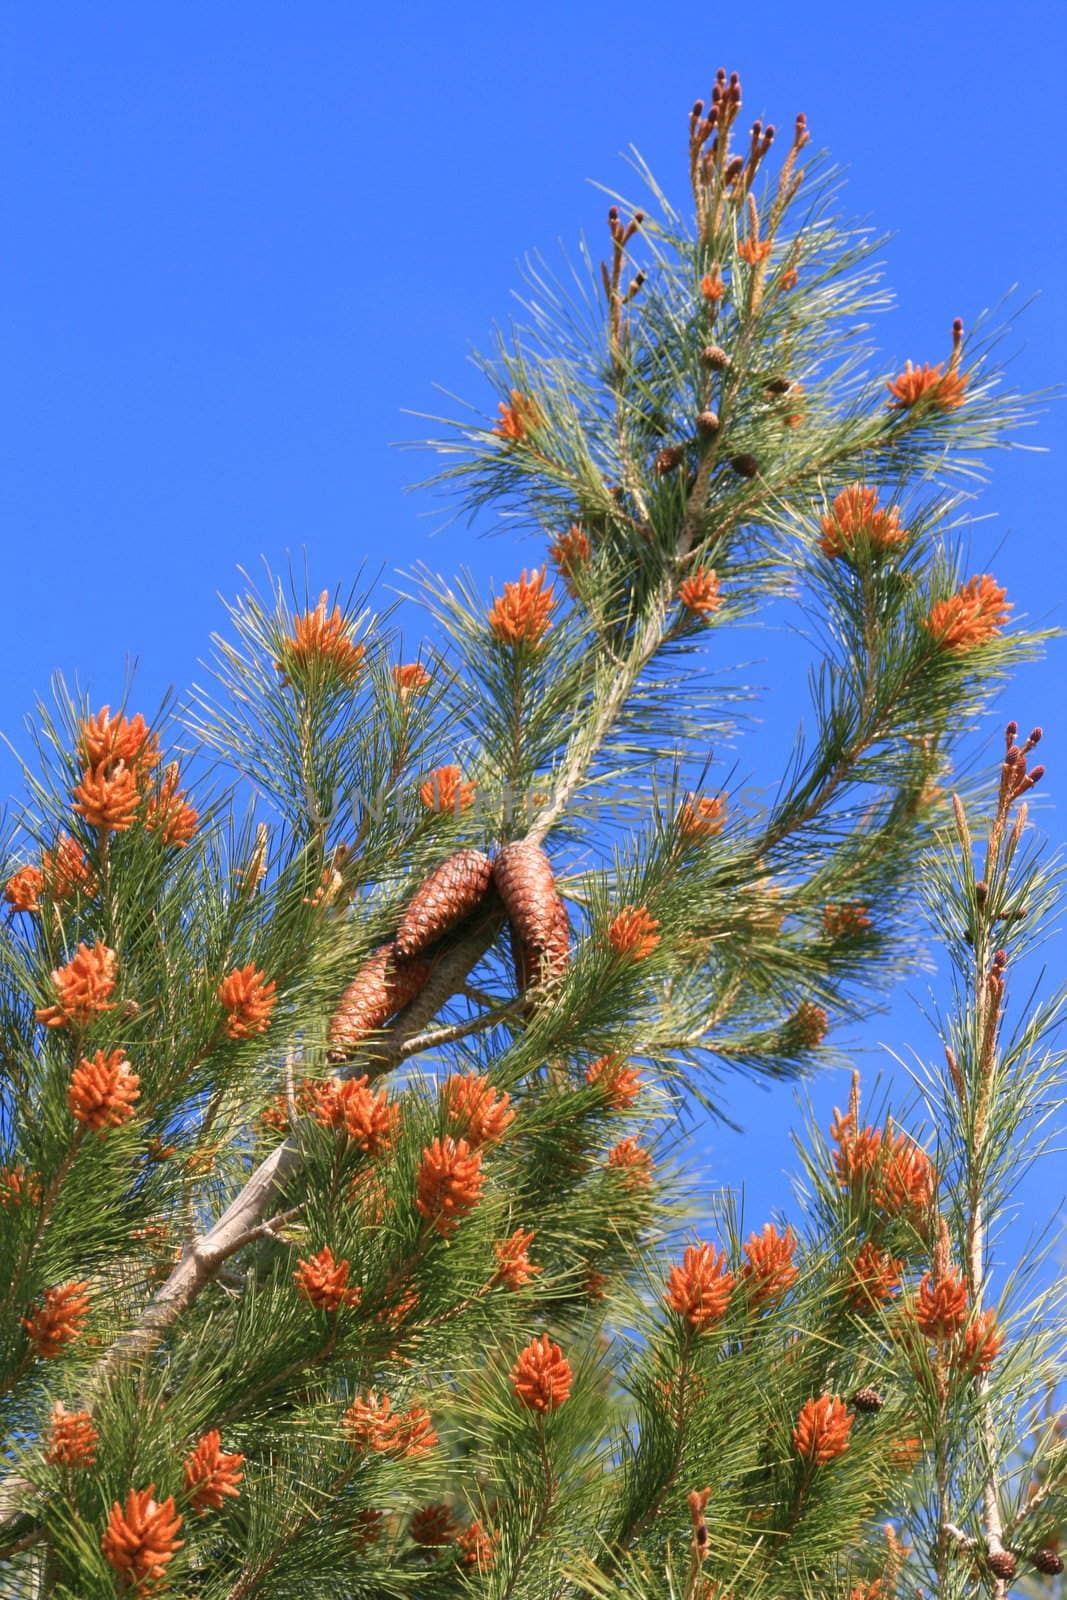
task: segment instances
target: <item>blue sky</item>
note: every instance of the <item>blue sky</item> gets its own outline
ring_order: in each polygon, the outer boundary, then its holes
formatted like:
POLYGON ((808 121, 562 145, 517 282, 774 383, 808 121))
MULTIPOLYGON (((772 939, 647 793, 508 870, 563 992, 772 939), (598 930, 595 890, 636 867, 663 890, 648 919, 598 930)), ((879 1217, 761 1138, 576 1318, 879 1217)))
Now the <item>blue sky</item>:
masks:
MULTIPOLYGON (((119 699, 127 658, 138 660, 136 703, 150 709, 169 684, 188 685, 240 567, 306 554, 314 588, 348 584, 362 565, 388 573, 423 559, 445 572, 467 562, 482 580, 508 577, 537 553, 450 526, 430 497, 403 492, 428 464, 389 445, 420 434, 407 410, 436 410, 435 388, 478 393, 466 354, 508 310, 519 256, 602 228, 604 202, 587 180, 628 183, 619 155, 632 141, 675 195, 682 191, 685 115, 720 63, 743 73, 746 111, 786 126, 798 108, 848 174, 847 211, 894 233, 883 254, 898 303, 879 328, 886 364, 943 357, 952 316, 973 319, 1018 284, 1018 303, 1037 295, 1005 341, 1013 382, 1025 391, 1051 388, 1067 367, 1059 112, 1067 14, 1057 0, 1015 5, 902 0, 888 8, 815 0, 804 8, 635 4, 411 4, 393 11, 343 3, 111 4, 102 8, 45 1, 5 7, 0 18, 0 122, 5 159, 0 286, 3 315, 0 511, 7 547, 7 625, 0 637, 0 728, 19 742, 21 719, 56 667, 81 674, 99 701, 119 699)), ((1067 499, 1062 405, 1057 401, 1024 440, 1048 453, 1003 453, 976 508, 975 571, 992 565, 1021 610, 1041 625, 1063 625, 1067 572, 1060 511, 1067 499)), ((760 1133, 760 1145, 712 1130, 694 1149, 711 1182, 748 1180, 753 1208, 785 1201, 792 1102, 737 1085, 732 1110, 760 1133)), ((1020 675, 1003 711, 1045 726, 1050 796, 1067 780, 1062 645, 1020 675)), ((904 995, 857 1037, 859 1044, 935 1045, 904 995)), ((1051 1171, 1026 1192, 1047 1211, 1059 1203, 1061 1181, 1051 1171)), ((846 1092, 840 1076, 814 1085, 821 1113, 846 1092)), ((783 647, 771 633, 758 642, 770 684, 783 647)), ((1064 807, 1048 800, 1041 825, 1062 842, 1064 807)), ((15 761, 0 751, 0 793, 16 786, 15 761)))

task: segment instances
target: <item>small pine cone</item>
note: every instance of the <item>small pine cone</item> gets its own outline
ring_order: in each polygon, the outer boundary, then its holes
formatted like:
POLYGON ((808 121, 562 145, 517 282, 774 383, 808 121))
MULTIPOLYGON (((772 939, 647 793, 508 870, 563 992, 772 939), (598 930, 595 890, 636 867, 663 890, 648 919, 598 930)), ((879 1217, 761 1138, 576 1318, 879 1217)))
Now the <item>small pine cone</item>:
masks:
POLYGON ((559 923, 561 902, 551 865, 545 852, 538 846, 519 841, 501 848, 493 864, 493 879, 509 918, 519 938, 535 955, 547 951, 559 943, 559 923))
POLYGON ((684 458, 684 450, 678 446, 668 446, 661 449, 655 457, 654 465, 656 473, 661 476, 666 475, 680 465, 684 458))
POLYGON ((404 912, 394 942, 397 955, 403 961, 425 950, 439 938, 463 921, 483 900, 492 878, 492 864, 488 856, 476 849, 463 849, 456 852, 437 867, 416 890, 404 912))
POLYGON ((753 479, 759 472, 759 463, 755 456, 748 454, 742 454, 731 459, 730 464, 734 471, 744 478, 753 479))
POLYGON ((701 360, 714 370, 725 370, 730 364, 730 356, 720 347, 712 345, 703 348, 701 360))
POLYGON ((1064 1571, 1064 1561, 1057 1551, 1051 1548, 1043 1548, 1034 1553, 1032 1560, 1034 1566, 1041 1574, 1049 1576, 1057 1576, 1064 1571))
POLYGON ((720 425, 718 414, 712 410, 705 410, 698 415, 696 421, 698 432, 705 437, 710 437, 717 433, 720 425))
POLYGON ((392 943, 379 948, 360 969, 343 994, 330 1024, 330 1047, 327 1059, 334 1063, 346 1060, 366 1037, 382 1026, 395 1013, 405 1008, 417 995, 426 983, 430 970, 429 964, 417 959, 399 963, 392 943))
POLYGON ((855 1392, 851 1399, 851 1404, 857 1411, 868 1414, 877 1413, 885 1403, 881 1394, 871 1386, 864 1386, 855 1392))
POLYGON ((998 1578, 1004 1580, 1009 1580, 1015 1575, 1017 1568, 1017 1561, 1015 1555, 1009 1550, 997 1551, 988 1555, 988 1565, 991 1572, 998 1578))
POLYGON ((768 380, 765 385, 765 390, 768 394, 777 396, 787 393, 792 386, 792 380, 781 376, 777 376, 768 380))

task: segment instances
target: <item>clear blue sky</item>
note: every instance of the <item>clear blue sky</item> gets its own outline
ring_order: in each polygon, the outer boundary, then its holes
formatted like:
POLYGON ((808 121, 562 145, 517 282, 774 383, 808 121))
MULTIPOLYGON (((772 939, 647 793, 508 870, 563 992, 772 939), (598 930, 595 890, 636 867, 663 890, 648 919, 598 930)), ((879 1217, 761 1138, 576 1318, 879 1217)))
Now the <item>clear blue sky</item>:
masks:
MULTIPOLYGON (((444 571, 468 561, 482 578, 511 576, 531 552, 449 528, 430 499, 402 492, 422 464, 389 446, 420 431, 403 409, 436 409, 433 385, 476 393, 465 355, 507 311, 519 255, 601 229, 604 202, 586 180, 626 183, 619 153, 633 141, 674 193, 681 193, 685 113, 722 63, 743 73, 746 110, 786 126, 798 108, 849 174, 848 208, 896 234, 884 254, 899 303, 879 332, 887 362, 942 357, 952 316, 972 320, 1013 286, 1038 296, 1006 344, 1019 388, 1055 386, 1067 371, 1061 106, 1067 15, 1060 1, 902 0, 891 6, 812 0, 806 7, 558 3, 521 6, 413 1, 395 10, 327 0, 87 5, 46 1, 4 6, 0 21, 3 350, 0 502, 7 553, 0 728, 12 735, 54 668, 81 672, 99 702, 119 698, 127 656, 138 658, 138 703, 149 710, 169 684, 187 685, 239 567, 306 550, 314 586, 346 585, 363 562, 391 570, 424 559, 444 571)), ((974 538, 976 571, 992 563, 1020 608, 1043 625, 1067 623, 1063 516, 1067 485, 1061 404, 1026 436, 1052 453, 999 455, 974 538)), ((748 1181, 754 1207, 785 1199, 790 1093, 765 1098, 738 1085, 733 1109, 759 1131, 761 1147, 714 1131, 696 1147, 712 1181, 748 1181)), ((1003 711, 1046 726, 1051 795, 1065 793, 1064 647, 1021 675, 1003 711)), ((859 1039, 934 1047, 905 997, 859 1039)), ((814 1086, 822 1110, 845 1093, 841 1078, 814 1086)), ((1064 801, 1042 814, 1053 838, 1064 838, 1064 801)), ((1062 1180, 1049 1171, 1040 1187, 1046 1207, 1058 1204, 1062 1180)), ((0 794, 15 786, 14 762, 0 753, 0 794)), ((778 642, 760 640, 772 684, 778 642)))

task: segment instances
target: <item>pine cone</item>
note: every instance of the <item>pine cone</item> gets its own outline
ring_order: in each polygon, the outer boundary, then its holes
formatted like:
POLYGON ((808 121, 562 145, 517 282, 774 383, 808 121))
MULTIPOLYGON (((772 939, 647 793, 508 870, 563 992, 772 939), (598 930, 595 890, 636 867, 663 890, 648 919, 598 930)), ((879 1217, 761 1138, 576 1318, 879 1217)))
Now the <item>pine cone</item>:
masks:
POLYGON ((744 478, 753 478, 759 473, 759 464, 757 458, 750 454, 741 454, 731 459, 730 464, 734 471, 744 478))
POLYGON ((554 926, 548 941, 542 948, 536 948, 520 936, 513 922, 510 927, 511 944, 518 989, 523 993, 533 985, 543 983, 565 972, 569 957, 569 922, 565 906, 561 898, 557 897, 557 908, 554 926))
POLYGON ((1064 1561, 1057 1551, 1051 1548, 1043 1548, 1034 1553, 1032 1560, 1034 1566, 1040 1573, 1050 1576, 1056 1576, 1062 1573, 1064 1569, 1064 1561))
POLYGON ((345 990, 330 1024, 330 1047, 326 1057, 333 1063, 347 1060, 361 1042, 414 999, 426 983, 430 970, 429 964, 418 959, 402 962, 397 961, 394 946, 390 943, 379 948, 365 963, 345 990))
POLYGON ((516 978, 516 986, 519 993, 524 993, 535 982, 537 969, 537 956, 517 933, 514 925, 509 924, 510 943, 516 978))
POLYGON ((666 446, 659 451, 655 458, 654 465, 657 475, 663 476, 670 472, 680 465, 684 458, 684 450, 678 446, 666 446))
POLYGON ((997 1552, 990 1553, 988 1557, 988 1567, 998 1579, 1009 1580, 1015 1575, 1017 1568, 1017 1561, 1015 1556, 1010 1550, 1002 1550, 997 1552))
POLYGON ((877 1413, 885 1403, 881 1394, 871 1386, 864 1386, 855 1392, 851 1398, 851 1404, 858 1411, 868 1414, 877 1413))
POLYGON ((717 346, 711 345, 704 348, 702 355, 703 362, 715 370, 722 370, 730 366, 730 359, 725 350, 717 346))
POLYGON ((538 846, 519 841, 503 847, 498 853, 493 864, 493 878, 509 918, 519 938, 535 955, 559 946, 560 911, 562 903, 556 887, 551 865, 545 852, 538 846))
POLYGON ((437 867, 416 890, 404 912, 394 942, 397 955, 404 961, 421 952, 465 919, 482 902, 490 883, 493 869, 489 857, 476 849, 463 849, 456 852, 437 867))
POLYGON ((557 910, 551 939, 544 953, 544 958, 548 965, 549 976, 558 976, 566 969, 569 959, 570 937, 570 928, 568 915, 562 897, 558 901, 557 910))
POLYGON ((718 414, 712 410, 705 410, 698 414, 696 421, 698 432, 707 437, 713 436, 719 430, 720 422, 718 414))

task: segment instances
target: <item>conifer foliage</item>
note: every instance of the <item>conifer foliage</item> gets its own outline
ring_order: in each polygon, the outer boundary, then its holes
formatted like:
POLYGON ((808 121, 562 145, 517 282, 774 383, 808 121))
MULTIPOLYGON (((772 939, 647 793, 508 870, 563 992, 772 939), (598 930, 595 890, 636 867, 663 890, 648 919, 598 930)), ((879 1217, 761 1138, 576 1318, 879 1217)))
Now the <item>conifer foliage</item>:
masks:
POLYGON ((958 565, 958 482, 1023 414, 958 321, 946 357, 868 380, 865 318, 883 302, 868 238, 835 218, 800 116, 778 165, 770 126, 740 136, 741 84, 723 72, 689 123, 690 215, 680 214, 650 179, 647 207, 612 204, 603 269, 561 284, 535 262, 525 320, 484 366, 498 414, 449 428, 439 482, 471 513, 490 507, 537 530, 536 562, 492 596, 421 574, 428 637, 414 661, 363 601, 245 593, 215 641, 212 682, 166 719, 57 696, 37 713, 25 808, 8 837, 0 954, 0 1393, 0 1580, 4 1594, 102 1600, 123 1596, 705 1600, 1003 1594, 1014 1573, 1055 1577, 1067 1458, 1043 1397, 1054 1380, 1054 1306, 992 1279, 990 1252, 1025 1142, 1037 1150, 1061 1101, 1055 999, 1004 1033, 1007 983, 1055 887, 1028 844, 1024 796, 1042 775, 1011 727, 983 860, 949 776, 953 751, 1011 665, 1036 647, 995 578, 958 565), (834 1056, 834 1034, 908 963, 924 883, 961 983, 941 1068, 923 1077, 924 1124, 865 1114, 858 1081, 829 1133, 810 1130, 794 1215, 750 1222, 724 1202, 695 1228, 671 1150, 686 1097, 723 1109, 732 1071, 788 1078, 834 1056), (736 732, 738 622, 785 603, 805 617, 812 662, 809 743, 751 756, 776 782, 754 812, 707 763, 736 732))

